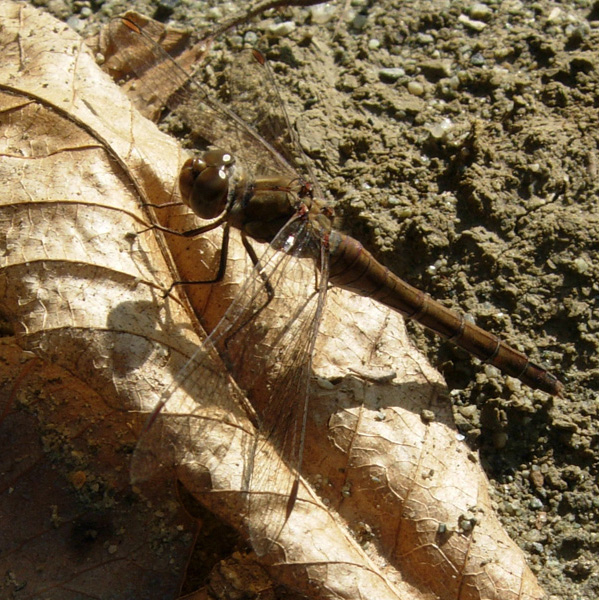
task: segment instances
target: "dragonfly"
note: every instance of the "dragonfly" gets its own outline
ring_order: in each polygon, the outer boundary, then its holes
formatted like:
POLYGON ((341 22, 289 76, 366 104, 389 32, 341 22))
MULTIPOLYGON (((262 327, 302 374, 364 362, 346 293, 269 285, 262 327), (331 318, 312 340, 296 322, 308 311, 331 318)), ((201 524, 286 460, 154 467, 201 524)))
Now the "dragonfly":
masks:
POLYGON ((267 62, 258 51, 243 52, 244 60, 238 63, 237 87, 227 88, 227 103, 176 63, 132 17, 122 17, 114 22, 112 35, 125 56, 131 47, 142 46, 150 58, 142 63, 135 53, 138 73, 160 62, 169 65, 163 72, 173 87, 192 93, 201 118, 198 127, 209 146, 186 161, 178 179, 183 202, 197 217, 210 223, 184 232, 159 226, 165 233, 194 237, 222 227, 222 246, 217 271, 211 280, 175 283, 217 283, 226 273, 230 230, 237 229, 254 268, 218 324, 159 399, 136 449, 138 456, 161 453, 151 427, 161 415, 178 412, 168 404, 179 385, 203 390, 198 405, 207 400, 224 408, 223 398, 230 392, 225 377, 210 365, 216 354, 251 402, 263 446, 281 455, 291 469, 288 475, 275 473, 253 460, 244 485, 251 500, 264 481, 270 485, 269 524, 254 526, 252 540, 255 550, 262 555, 271 547, 258 541, 263 538, 274 539, 292 510, 300 476, 309 397, 312 357, 328 288, 330 284, 373 299, 416 322, 532 388, 562 397, 565 388, 557 377, 497 337, 393 274, 356 240, 334 228, 334 212, 327 202, 297 139, 267 62), (252 242, 266 242, 268 247, 259 257, 252 242))

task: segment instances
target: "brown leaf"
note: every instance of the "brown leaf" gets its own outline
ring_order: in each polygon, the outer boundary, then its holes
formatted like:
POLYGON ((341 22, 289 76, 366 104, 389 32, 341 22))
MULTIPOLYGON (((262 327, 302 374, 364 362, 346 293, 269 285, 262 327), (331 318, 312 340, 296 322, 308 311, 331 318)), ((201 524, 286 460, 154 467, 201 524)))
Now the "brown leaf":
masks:
MULTIPOLYGON (((477 460, 458 439, 447 398, 440 397, 436 383, 440 379, 407 340, 401 319, 373 303, 339 291, 329 295, 329 307, 322 325, 316 362, 316 375, 341 382, 333 392, 324 392, 314 385, 305 474, 313 478, 319 490, 350 524, 357 521, 371 536, 370 542, 384 560, 394 564, 405 578, 445 598, 535 598, 543 596, 519 549, 509 540, 491 509, 487 481, 477 460), (331 453, 330 446, 322 444, 322 423, 329 423, 329 439, 339 453, 331 453), (396 375, 391 381, 376 382, 378 372, 396 375), (363 357, 370 357, 366 368, 363 357)), ((173 236, 167 236, 183 280, 206 280, 215 269, 198 269, 194 256, 211 256, 215 251, 206 237, 196 241, 197 249, 173 236)), ((207 308, 200 287, 188 286, 190 299, 210 331, 218 321, 233 292, 214 292, 207 308)), ((181 230, 195 226, 176 216, 162 224, 181 230)), ((277 321, 277 314, 263 314, 265 325, 277 321)), ((250 267, 246 264, 233 279, 243 279, 250 267)), ((299 281, 298 290, 307 283, 299 281)), ((193 394, 201 395, 200 387, 193 394)), ((256 359, 263 353, 255 351, 256 359)))
MULTIPOLYGON (((165 203, 178 198, 177 175, 185 158, 176 143, 140 116, 102 73, 75 34, 32 9, 1 2, 2 31, 0 167, 1 195, 0 228, 7 248, 0 273, 1 311, 10 331, 2 371, 2 435, 12 452, 2 476, 1 513, 12 517, 1 529, 14 548, 1 559, 10 592, 27 584, 23 597, 95 595, 99 597, 168 597, 178 570, 170 564, 179 550, 156 551, 156 541, 185 551, 185 526, 160 529, 147 523, 182 523, 173 503, 160 497, 172 473, 143 485, 150 504, 138 502, 128 512, 125 500, 136 500, 127 486, 127 452, 140 425, 139 413, 148 413, 200 343, 197 326, 183 299, 161 297, 174 275, 161 237, 148 230, 142 203, 165 203), (23 350, 42 360, 43 395, 33 399, 24 391, 40 362, 20 364, 23 350), (59 507, 53 515, 42 511, 53 503, 59 507)), ((483 471, 456 437, 447 400, 439 395, 439 378, 406 340, 402 320, 376 304, 344 292, 331 293, 320 335, 315 370, 322 385, 313 384, 308 444, 303 473, 327 500, 325 505, 305 482, 276 545, 261 561, 275 581, 313 598, 535 598, 543 596, 518 550, 499 527, 491 509, 483 471), (358 545, 348 527, 362 535, 358 545)), ((247 514, 242 482, 248 450, 256 439, 238 388, 229 381, 229 406, 220 412, 203 400, 201 388, 181 387, 168 405, 174 417, 161 419, 162 463, 174 452, 177 476, 212 510, 247 534, 257 513, 247 514)), ((210 328, 218 321, 249 266, 238 245, 230 262, 231 281, 211 290, 189 289, 194 305, 210 328)), ((219 234, 185 242, 173 236, 171 251, 182 277, 200 279, 213 269, 219 234)), ((263 446, 255 460, 274 460, 273 473, 288 468, 263 446)), ((165 220, 182 228, 189 216, 176 211, 165 220)), ((216 362, 206 370, 208 376, 226 377, 216 362)))
MULTIPOLYGON (((0 524, 3 543, 1 597, 40 598, 173 598, 180 586, 195 527, 180 508, 171 485, 154 491, 151 503, 131 491, 127 467, 140 417, 130 411, 140 406, 137 394, 146 394, 152 384, 150 372, 142 376, 145 388, 131 385, 148 355, 154 351, 148 329, 157 325, 153 299, 167 269, 148 256, 161 257, 158 248, 137 246, 125 237, 143 223, 135 186, 156 184, 156 170, 148 171, 131 142, 120 135, 142 135, 130 111, 117 114, 127 103, 100 72, 79 38, 67 27, 29 8, 4 2, 0 5, 2 30, 0 169, 2 258, 0 294, 5 336, 3 340, 0 397, 2 460, 0 524), (135 182, 125 172, 136 168, 135 182), (105 109, 114 105, 114 115, 105 109)), ((160 145, 157 141, 154 165, 160 167, 160 145)))
MULTIPOLYGON (((168 64, 159 64, 143 74, 146 85, 141 89, 136 87, 136 74, 147 59, 141 45, 132 49, 125 55, 122 50, 122 42, 114 35, 114 27, 109 35, 109 28, 104 28, 101 32, 98 40, 91 40, 89 45, 95 45, 104 58, 103 68, 117 81, 121 82, 123 91, 130 92, 131 98, 140 112, 149 119, 156 121, 160 115, 164 107, 177 92, 178 88, 165 89, 164 83, 165 79, 163 70, 170 68, 168 64), (156 89, 160 89, 160 94, 156 94, 156 89)), ((132 16, 140 27, 144 28, 152 38, 160 42, 161 47, 171 56, 176 56, 183 69, 190 69, 204 58, 210 47, 210 41, 202 41, 190 48, 186 48, 190 37, 188 32, 173 28, 167 28, 162 24, 137 13, 126 13, 132 16)))
MULTIPOLYGON (((475 457, 458 440, 447 399, 440 396, 435 381, 440 380, 406 338, 402 320, 374 303, 340 292, 330 294, 316 359, 316 375, 340 382, 332 392, 324 392, 314 385, 305 473, 350 525, 356 522, 370 534, 369 542, 383 560, 395 565, 403 577, 445 598, 535 598, 543 596, 519 549, 510 541, 491 510, 486 478, 475 457), (329 423, 329 438, 336 452, 322 442, 322 423, 329 423), (390 381, 376 382, 379 372, 394 374, 390 381)), ((188 240, 183 245, 175 236, 167 236, 184 280, 209 279, 211 270, 198 269, 194 256, 210 256, 214 251, 207 239, 197 240, 198 247, 191 251, 188 240)), ((200 287, 189 287, 187 292, 209 330, 216 325, 233 292, 214 291, 207 311, 200 287)), ((195 226, 180 221, 165 220, 163 224, 183 230, 195 226)), ((277 314, 261 314, 266 326, 277 321, 277 314)), ((249 269, 247 263, 233 279, 243 279, 249 269)), ((192 395, 202 395, 199 387, 192 395)), ((307 283, 299 281, 297 290, 307 283)), ((255 351, 256 360, 263 353, 255 351)))

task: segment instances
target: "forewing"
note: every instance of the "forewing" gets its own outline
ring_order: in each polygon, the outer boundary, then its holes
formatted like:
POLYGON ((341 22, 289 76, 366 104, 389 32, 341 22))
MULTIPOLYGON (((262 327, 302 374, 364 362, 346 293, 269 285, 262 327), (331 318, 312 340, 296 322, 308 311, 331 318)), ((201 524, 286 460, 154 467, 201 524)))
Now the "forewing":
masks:
POLYGON ((314 235, 308 217, 297 215, 285 226, 264 253, 249 278, 210 338, 239 386, 246 394, 255 410, 260 436, 247 482, 250 535, 255 551, 263 555, 277 538, 293 503, 292 492, 300 471, 312 353, 326 291, 326 266, 322 265, 324 248, 314 235), (289 468, 283 469, 278 466, 277 455, 283 458, 289 468), (316 260, 321 260, 321 269, 317 268, 316 260))
POLYGON ((159 468, 176 468, 191 462, 207 466, 211 457, 201 457, 206 448, 205 440, 219 432, 222 422, 228 425, 220 452, 221 458, 229 445, 238 446, 235 436, 248 433, 248 423, 239 414, 239 406, 245 405, 241 392, 252 402, 246 408, 259 433, 254 444, 248 445, 246 460, 238 490, 247 493, 247 524, 254 549, 260 554, 266 553, 284 525, 293 502, 292 493, 299 474, 313 349, 326 289, 325 278, 313 259, 319 258, 322 251, 318 240, 312 237, 310 223, 306 216, 296 216, 286 225, 264 253, 211 335, 192 357, 165 392, 135 451, 133 473, 136 478, 145 479, 159 468), (288 465, 282 469, 279 457, 288 465), (234 385, 229 379, 229 374, 235 379, 234 385))
MULTIPOLYGON (((242 65, 219 72, 220 89, 216 91, 211 89, 203 79, 208 79, 210 75, 203 64, 194 77, 184 69, 157 43, 160 39, 159 33, 153 31, 153 24, 137 23, 137 17, 127 16, 113 20, 109 28, 109 45, 115 49, 120 63, 127 65, 128 72, 138 78, 136 92, 153 103, 162 90, 167 90, 164 106, 179 112, 196 139, 200 138, 208 145, 216 146, 231 153, 256 175, 298 175, 281 154, 251 125, 265 123, 263 118, 254 119, 250 114, 239 115, 221 101, 219 95, 233 106, 243 111, 248 95, 238 100, 236 94, 243 94, 248 81, 259 72, 251 62, 251 56, 243 52, 238 57, 242 65), (234 79, 241 78, 246 84, 234 79), (173 94, 170 90, 179 90, 173 94)), ((273 98, 261 100, 264 110, 273 102, 273 98)), ((205 45, 207 49, 210 44, 208 40, 205 45)), ((117 70, 122 71, 123 67, 119 66, 117 70)), ((216 70, 214 63, 210 66, 216 70)))
MULTIPOLYGON (((317 188, 317 183, 309 161, 302 149, 296 132, 281 96, 280 89, 276 83, 272 67, 258 50, 248 50, 238 53, 228 69, 227 80, 230 91, 223 99, 229 108, 237 114, 266 140, 283 158, 317 188)), ((317 196, 322 197, 321 191, 318 187, 317 196)))
MULTIPOLYGON (((265 554, 278 536, 292 506, 294 486, 299 477, 312 353, 326 290, 326 271, 322 242, 313 232, 308 215, 298 213, 283 229, 268 248, 215 330, 163 393, 135 451, 132 470, 134 479, 139 480, 192 463, 209 472, 209 465, 237 445, 238 437, 248 438, 252 426, 239 413, 239 406, 245 406, 260 434, 250 446, 237 489, 247 492, 248 525, 253 546, 259 554, 265 554), (221 442, 215 457, 204 448, 218 435, 221 442), (288 466, 281 469, 279 455, 288 466), (253 409, 244 400, 244 395, 250 399, 253 409)), ((285 160, 302 154, 269 72, 251 51, 242 53, 226 75, 219 99, 207 85, 191 79, 137 23, 124 19, 113 22, 111 36, 137 74, 155 71, 168 80, 168 87, 181 89, 168 106, 192 105, 198 116, 186 115, 200 136, 240 158, 254 175, 297 175, 285 160), (269 144, 261 133, 272 137, 273 145, 269 144), (142 44, 143 52, 131 51, 142 44), (289 147, 295 148, 295 153, 284 150, 289 147)))

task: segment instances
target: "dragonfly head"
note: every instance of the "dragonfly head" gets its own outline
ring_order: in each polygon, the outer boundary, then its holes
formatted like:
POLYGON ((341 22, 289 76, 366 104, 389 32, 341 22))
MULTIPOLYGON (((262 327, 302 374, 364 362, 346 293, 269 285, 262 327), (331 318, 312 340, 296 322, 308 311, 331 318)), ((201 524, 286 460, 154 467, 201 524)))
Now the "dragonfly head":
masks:
POLYGON ((213 219, 221 215, 227 208, 229 196, 229 180, 234 163, 233 156, 227 152, 214 148, 206 151, 203 155, 188 159, 183 165, 179 178, 179 186, 184 201, 200 218, 208 220, 213 219))

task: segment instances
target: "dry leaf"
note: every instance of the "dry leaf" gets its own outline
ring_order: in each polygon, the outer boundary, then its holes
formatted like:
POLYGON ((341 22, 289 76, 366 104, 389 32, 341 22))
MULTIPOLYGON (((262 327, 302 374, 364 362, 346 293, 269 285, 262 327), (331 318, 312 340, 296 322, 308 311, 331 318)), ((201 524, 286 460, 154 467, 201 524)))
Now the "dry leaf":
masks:
MULTIPOLYGON (((139 52, 143 49, 139 47, 125 57, 116 44, 114 37, 108 34, 108 28, 104 28, 101 32, 98 40, 92 40, 92 45, 97 43, 98 51, 104 58, 103 68, 117 81, 122 80, 122 89, 126 92, 131 92, 131 98, 140 112, 151 120, 158 120, 165 104, 178 90, 160 88, 160 95, 156 94, 158 83, 165 80, 162 70, 170 68, 167 64, 156 65, 148 72, 144 74, 146 84, 142 90, 136 88, 135 74, 140 65, 144 64, 145 56, 139 52)), ((175 28, 167 28, 162 24, 137 13, 130 13, 135 15, 136 23, 141 27, 152 29, 152 36, 160 40, 162 48, 170 55, 178 56, 178 60, 183 69, 191 69, 197 62, 202 61, 210 46, 209 42, 202 42, 186 50, 186 46, 189 42, 189 33, 175 28)))
MULTIPOLYGON (((126 494, 126 465, 132 432, 139 432, 140 413, 148 412, 199 344, 196 324, 184 301, 161 296, 174 277, 161 237, 145 229, 148 218, 141 203, 165 203, 177 198, 176 179, 184 157, 177 144, 140 116, 98 69, 76 35, 34 10, 3 1, 0 5, 2 24, 0 171, 2 184, 0 227, 6 248, 0 272, 1 310, 9 331, 2 371, 2 435, 11 448, 10 470, 3 469, 2 502, 2 531, 14 548, 1 559, 8 591, 27 585, 19 597, 67 597, 85 593, 102 597, 132 597, 168 597, 166 573, 177 576, 172 565, 161 565, 143 527, 145 517, 172 522, 180 517, 171 500, 159 505, 162 483, 175 477, 163 472, 161 481, 143 485, 151 503, 130 513, 118 502, 110 526, 81 527, 74 516, 48 515, 24 537, 14 524, 30 487, 34 509, 52 493, 48 472, 78 511, 93 515, 86 493, 126 494), (46 396, 32 402, 21 394, 36 363, 20 363, 23 350, 46 362, 46 396), (68 544, 69 535, 80 530, 100 539, 91 558, 68 544), (107 571, 112 564, 134 565, 140 573, 107 571), (42 552, 34 543, 55 527, 42 552), (27 459, 44 473, 33 479, 27 459), (144 554, 149 566, 143 569, 134 549, 144 554), (130 533, 135 518, 140 530, 130 533)), ((457 441, 447 401, 438 394, 438 377, 406 340, 402 320, 374 303, 343 292, 331 293, 319 340, 312 399, 304 474, 327 500, 325 505, 306 483, 274 549, 261 560, 275 581, 313 598, 540 598, 542 594, 519 551, 499 526, 491 510, 484 474, 465 446, 457 441), (346 526, 362 534, 363 550, 346 526)), ((181 388, 175 397, 181 416, 162 420, 165 457, 176 451, 177 477, 216 513, 245 532, 251 530, 242 485, 247 450, 255 436, 235 383, 229 382, 229 409, 220 413, 202 399, 202 389, 181 388), (195 430, 183 434, 182 420, 195 430)), ((171 251, 182 277, 198 279, 213 269, 219 235, 184 242, 174 237, 171 251)), ((215 325, 249 266, 237 246, 230 281, 207 294, 195 287, 191 297, 209 327, 215 325)), ((174 546, 185 548, 185 529, 164 528, 163 543, 180 531, 174 546)), ((182 228, 189 216, 175 214, 164 218, 182 228)), ((209 373, 224 378, 217 362, 209 373)))
MULTIPOLYGON (((343 380, 332 393, 313 388, 312 417, 305 472, 350 525, 367 528, 371 536, 369 542, 409 579, 445 598, 470 597, 538 597, 542 595, 516 546, 505 535, 490 508, 485 476, 474 458, 457 439, 447 398, 440 398, 434 382, 439 379, 405 337, 405 330, 399 318, 377 305, 338 291, 329 296, 329 307, 322 325, 316 364, 316 375, 331 381, 343 380), (322 441, 322 423, 329 423, 331 443, 342 452, 338 457, 322 441), (379 374, 394 374, 396 379, 375 383, 379 374), (432 424, 421 417, 428 414, 435 415, 432 424)), ((194 256, 213 256, 215 248, 205 237, 196 241, 196 247, 173 236, 167 236, 183 280, 208 279, 217 266, 200 270, 194 256)), ((187 291, 208 329, 214 328, 233 292, 213 292, 206 307, 202 288, 190 286, 187 291)), ((179 214, 165 216, 163 225, 182 230, 195 226, 179 214)), ((239 280, 247 275, 247 262, 232 279, 239 280)), ((264 324, 276 322, 277 315, 264 314, 264 324)), ((201 395, 201 384, 198 389, 194 394, 201 395)))
MULTIPOLYGON (((146 247, 144 256, 125 234, 140 227, 138 194, 131 194, 123 158, 135 152, 130 142, 115 136, 115 132, 136 130, 131 113, 122 113, 109 80, 98 73, 93 59, 72 30, 29 8, 5 2, 1 4, 2 31, 0 169, 2 250, 0 294, 4 328, 0 406, 3 456, 0 520, 2 546, 2 597, 39 598, 132 598, 175 597, 193 539, 194 528, 169 487, 156 492, 150 503, 132 493, 128 480, 128 456, 135 442, 132 427, 141 422, 138 415, 125 412, 137 403, 136 395, 149 392, 130 383, 153 348, 146 328, 156 326, 155 291, 160 286, 160 262, 144 263, 143 256, 160 258, 159 250, 146 247), (116 108, 104 121, 99 116, 109 104, 116 108), (137 282, 154 282, 154 290, 137 282), (134 334, 141 326, 144 338, 134 334)), ((152 175, 139 162, 140 178, 152 175)), ((151 387, 148 372, 141 379, 151 387)))

